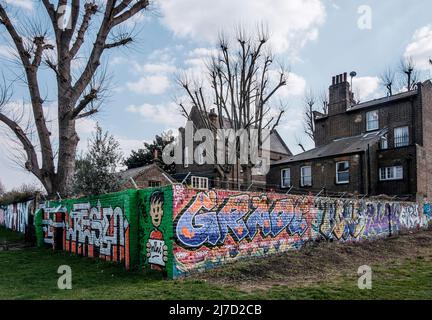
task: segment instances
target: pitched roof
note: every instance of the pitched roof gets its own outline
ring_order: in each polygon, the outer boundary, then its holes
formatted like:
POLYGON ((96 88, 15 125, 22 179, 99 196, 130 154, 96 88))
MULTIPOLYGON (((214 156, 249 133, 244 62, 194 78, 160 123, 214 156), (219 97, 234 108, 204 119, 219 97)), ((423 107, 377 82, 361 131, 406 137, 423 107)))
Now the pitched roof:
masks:
POLYGON ((375 143, 387 132, 387 129, 382 129, 382 130, 351 137, 336 139, 331 142, 327 144, 283 160, 273 162, 272 165, 276 165, 308 160, 333 156, 356 153, 361 152, 367 149, 368 145, 375 143))
MULTIPOLYGON (((282 138, 275 129, 270 136, 270 149, 271 151, 290 156, 292 155, 292 153, 282 138)), ((205 126, 202 121, 201 117, 199 116, 199 112, 200 112, 196 106, 193 106, 189 114, 189 120, 193 122, 196 128, 204 128, 205 126)), ((227 118, 223 116, 223 126, 227 129, 231 128, 231 124, 227 118)), ((218 124, 219 127, 219 121, 218 124)))
POLYGON ((119 177, 120 181, 124 183, 125 182, 131 178, 137 177, 136 176, 144 173, 150 169, 156 167, 170 182, 174 182, 174 179, 167 173, 157 165, 153 163, 153 164, 148 165, 136 168, 129 169, 121 172, 118 172, 117 175, 119 177))

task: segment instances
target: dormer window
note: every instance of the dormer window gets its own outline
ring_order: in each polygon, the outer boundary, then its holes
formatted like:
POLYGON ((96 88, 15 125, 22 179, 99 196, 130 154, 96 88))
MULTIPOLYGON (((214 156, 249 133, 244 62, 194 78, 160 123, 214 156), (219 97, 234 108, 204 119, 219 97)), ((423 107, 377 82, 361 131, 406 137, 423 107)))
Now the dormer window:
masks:
POLYGON ((371 131, 380 129, 379 128, 379 114, 378 110, 374 110, 366 113, 366 131, 371 131))

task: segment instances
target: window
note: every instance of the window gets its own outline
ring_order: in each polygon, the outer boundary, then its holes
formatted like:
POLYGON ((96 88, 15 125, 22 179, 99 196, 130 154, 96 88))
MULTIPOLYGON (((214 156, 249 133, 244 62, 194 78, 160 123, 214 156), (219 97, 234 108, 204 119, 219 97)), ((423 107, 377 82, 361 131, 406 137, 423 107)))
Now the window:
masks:
POLYGON ((308 186, 312 186, 312 171, 310 166, 303 166, 305 167, 301 167, 301 186, 304 187, 308 186))
POLYGON ((161 186, 161 182, 159 181, 154 181, 150 180, 149 183, 148 182, 150 188, 154 188, 159 187, 161 186))
POLYGON ((379 114, 377 110, 369 112, 366 113, 366 122, 367 120, 366 127, 366 131, 378 130, 379 128, 379 114))
POLYGON ((336 183, 339 184, 345 184, 349 183, 349 170, 350 168, 349 161, 344 161, 340 162, 337 162, 336 165, 336 183))
POLYGON ((208 190, 208 178, 202 177, 192 176, 191 178, 192 186, 193 188, 198 189, 204 190, 208 190))
POLYGON ((384 150, 388 149, 388 136, 386 133, 385 135, 381 137, 380 143, 380 147, 383 151, 384 150))
POLYGON ((409 145, 409 128, 408 126, 404 126, 404 127, 395 128, 394 131, 394 146, 395 148, 407 146, 409 145))
POLYGON ((281 170, 281 186, 282 188, 286 188, 291 187, 291 172, 290 168, 285 169, 281 170))
POLYGON ((391 167, 384 167, 379 169, 379 175, 380 181, 398 180, 402 180, 403 178, 403 167, 401 166, 395 166, 391 167))

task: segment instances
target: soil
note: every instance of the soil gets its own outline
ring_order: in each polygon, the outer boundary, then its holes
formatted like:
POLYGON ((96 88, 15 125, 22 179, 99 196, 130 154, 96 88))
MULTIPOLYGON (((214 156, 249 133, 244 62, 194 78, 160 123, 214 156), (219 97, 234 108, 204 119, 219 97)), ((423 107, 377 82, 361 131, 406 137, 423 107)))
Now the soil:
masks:
POLYGON ((412 257, 432 260, 432 230, 421 230, 372 241, 364 241, 352 243, 320 242, 312 242, 305 245, 301 250, 289 252, 264 258, 236 262, 195 276, 193 277, 214 284, 232 285, 245 290, 260 288, 268 288, 274 285, 288 285, 292 287, 303 287, 311 283, 315 283, 343 275, 357 275, 358 267, 364 265, 372 266, 376 264, 385 265, 393 265, 412 257))

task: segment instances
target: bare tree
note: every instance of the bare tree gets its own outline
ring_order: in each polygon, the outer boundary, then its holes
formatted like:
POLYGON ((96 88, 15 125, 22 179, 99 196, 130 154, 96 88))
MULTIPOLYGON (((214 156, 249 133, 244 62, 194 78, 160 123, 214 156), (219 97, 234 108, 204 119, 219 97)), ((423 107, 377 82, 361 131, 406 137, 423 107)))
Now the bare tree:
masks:
MULTIPOLYGON (((258 28, 255 39, 251 36, 246 35, 245 31, 239 28, 235 42, 235 46, 231 47, 226 37, 221 36, 218 45, 218 53, 214 55, 207 64, 208 74, 206 86, 195 81, 190 81, 187 76, 180 77, 179 83, 186 93, 190 106, 197 108, 204 126, 210 130, 214 130, 215 126, 210 119, 210 107, 214 108, 218 118, 218 127, 224 129, 232 129, 236 131, 253 129, 257 130, 259 146, 269 137, 263 137, 263 128, 272 131, 277 127, 284 112, 283 108, 276 110, 270 106, 271 100, 281 88, 287 84, 288 71, 283 66, 279 66, 278 71, 274 70, 275 61, 268 47, 268 35, 263 28, 258 28), (276 79, 271 78, 276 73, 276 79)), ((243 182, 250 186, 252 179, 253 163, 249 160, 247 164, 242 164, 243 176, 243 182)), ((215 165, 224 182, 227 177, 227 173, 234 167, 215 165)), ((185 116, 190 117, 186 107, 182 102, 180 105, 185 116)), ((239 148, 238 142, 235 147, 239 148)), ((237 149, 237 160, 239 157, 237 149)))
MULTIPOLYGON (((49 26, 47 30, 40 28, 33 28, 22 19, 12 17, 10 8, 1 0, 0 5, 0 26, 4 27, 16 51, 19 63, 22 67, 24 74, 23 78, 29 91, 31 102, 31 109, 37 134, 37 144, 31 141, 28 133, 12 118, 0 111, 0 120, 16 135, 26 152, 25 167, 37 177, 51 196, 58 192, 63 195, 67 194, 74 175, 76 151, 79 138, 75 128, 77 119, 88 117, 96 113, 99 109, 96 103, 104 89, 98 78, 102 55, 105 51, 128 45, 133 41, 131 33, 119 31, 124 23, 149 6, 150 0, 113 0, 101 1, 59 0, 56 6, 48 0, 42 0, 42 10, 46 11, 49 26), (58 118, 58 151, 55 151, 43 109, 47 101, 42 95, 38 76, 43 63, 54 72, 57 87, 56 91, 58 118), (79 57, 84 69, 76 75, 72 69, 72 64, 79 57), (96 26, 97 34, 92 33, 90 26, 93 21, 96 26), (70 5, 70 18, 65 12, 66 5, 70 5), (84 45, 86 43, 89 54, 85 55, 84 45), (51 44, 48 29, 54 38, 51 44)), ((46 20, 40 15, 40 26, 46 20)))
POLYGON ((0 196, 3 195, 6 191, 5 187, 4 186, 0 180, 0 196))
POLYGON ((395 73, 391 68, 387 68, 385 72, 380 75, 380 79, 381 85, 382 85, 386 88, 388 96, 392 96, 393 94, 393 90, 395 83, 395 73))
POLYGON ((304 100, 305 104, 304 113, 304 120, 303 118, 304 126, 304 131, 309 138, 315 143, 315 107, 316 99, 311 89, 305 95, 304 100))
POLYGON ((412 58, 408 57, 409 58, 401 59, 400 66, 400 72, 402 76, 401 81, 402 86, 406 88, 409 92, 410 91, 414 89, 419 79, 419 73, 412 58))
POLYGON ((303 152, 306 152, 306 150, 302 141, 298 136, 295 136, 295 140, 297 145, 301 148, 303 152))
POLYGON ((319 100, 321 104, 321 110, 324 115, 327 115, 328 113, 328 109, 329 99, 327 90, 323 90, 320 95, 319 98, 319 100))

